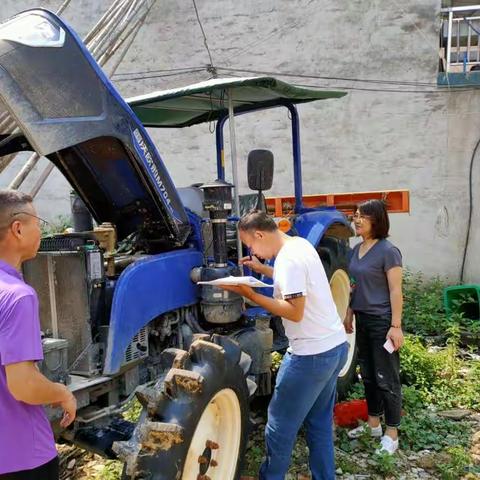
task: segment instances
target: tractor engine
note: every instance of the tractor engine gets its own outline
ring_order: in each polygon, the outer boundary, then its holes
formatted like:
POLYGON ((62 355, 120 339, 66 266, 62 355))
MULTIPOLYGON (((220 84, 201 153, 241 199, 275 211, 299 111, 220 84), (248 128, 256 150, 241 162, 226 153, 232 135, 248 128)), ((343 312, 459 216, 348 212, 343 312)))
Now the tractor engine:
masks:
MULTIPOLYGON (((201 187, 204 192, 204 198, 203 207, 209 214, 212 231, 213 255, 213 263, 196 269, 192 273, 192 281, 209 281, 229 276, 239 275, 239 268, 235 265, 228 265, 227 248, 227 220, 232 210, 232 191, 233 185, 219 180, 210 184, 206 184, 201 187)), ((239 320, 242 315, 243 301, 241 297, 234 293, 209 285, 201 285, 201 309, 206 321, 212 324, 230 324, 239 320)))
MULTIPOLYGON (((244 303, 243 298, 236 294, 211 285, 201 285, 201 311, 205 321, 215 329, 221 329, 222 333, 227 334, 237 342, 243 351, 249 354, 252 360, 250 374, 257 385, 257 394, 264 395, 271 393, 271 354, 273 347, 273 332, 270 326, 271 315, 257 307, 244 309, 244 303)), ((227 222, 232 210, 232 185, 221 180, 217 180, 210 184, 206 184, 201 187, 204 192, 203 209, 209 212, 209 219, 212 229, 213 261, 202 267, 194 269, 192 276, 192 281, 208 281, 229 276, 240 276, 240 270, 236 264, 228 262, 227 245, 227 222)))
POLYGON ((101 246, 104 242, 97 240, 102 237, 111 237, 114 231, 113 227, 105 224, 89 232, 76 232, 43 238, 38 255, 23 265, 24 279, 38 292, 41 330, 43 335, 44 360, 40 364, 40 370, 51 380, 69 384, 72 391, 85 391, 77 399, 79 409, 92 403, 111 404, 131 394, 140 381, 141 373, 139 362, 149 356, 149 334, 147 326, 140 330, 134 337, 124 353, 120 383, 108 385, 97 399, 96 393, 87 393, 88 389, 94 389, 98 378, 102 375, 109 331, 108 322, 115 283, 115 278, 107 276, 111 261, 110 254, 101 246))

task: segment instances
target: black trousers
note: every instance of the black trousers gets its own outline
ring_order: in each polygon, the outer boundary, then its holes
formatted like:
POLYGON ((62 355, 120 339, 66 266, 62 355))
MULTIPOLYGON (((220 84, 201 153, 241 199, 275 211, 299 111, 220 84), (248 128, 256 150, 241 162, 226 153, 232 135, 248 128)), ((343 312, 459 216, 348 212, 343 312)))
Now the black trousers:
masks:
POLYGON ((386 340, 386 336, 391 324, 391 318, 366 314, 359 312, 355 312, 356 324, 356 340, 358 348, 358 357, 362 379, 364 384, 365 392, 369 415, 374 416, 385 415, 385 422, 387 426, 396 427, 400 426, 402 400, 401 389, 399 352, 388 353, 383 346, 386 340))
POLYGON ((34 469, 21 471, 0 475, 0 480, 59 480, 59 460, 57 456, 54 459, 47 463, 41 466, 34 469))

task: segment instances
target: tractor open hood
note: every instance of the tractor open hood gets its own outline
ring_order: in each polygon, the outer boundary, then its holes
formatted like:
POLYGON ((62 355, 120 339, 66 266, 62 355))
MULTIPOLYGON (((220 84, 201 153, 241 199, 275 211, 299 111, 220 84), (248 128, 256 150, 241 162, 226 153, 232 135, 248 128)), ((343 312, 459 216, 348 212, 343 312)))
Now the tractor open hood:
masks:
POLYGON ((336 91, 325 91, 298 87, 271 77, 251 77, 247 78, 232 78, 214 79, 179 88, 160 91, 127 99, 127 102, 145 126, 150 127, 184 127, 206 122, 215 121, 228 115, 228 100, 231 95, 235 112, 239 112, 282 105, 286 103, 295 104, 342 97, 347 93, 336 91))
POLYGON ((190 230, 187 215, 164 164, 141 123, 109 81, 73 30, 54 14, 43 9, 34 9, 22 13, 0 25, 0 156, 21 150, 33 150, 51 160, 62 172, 85 202, 97 222, 113 222, 117 227, 119 240, 131 233, 141 231, 144 237, 170 246, 183 244, 190 230), (14 120, 13 127, 7 116, 14 120))

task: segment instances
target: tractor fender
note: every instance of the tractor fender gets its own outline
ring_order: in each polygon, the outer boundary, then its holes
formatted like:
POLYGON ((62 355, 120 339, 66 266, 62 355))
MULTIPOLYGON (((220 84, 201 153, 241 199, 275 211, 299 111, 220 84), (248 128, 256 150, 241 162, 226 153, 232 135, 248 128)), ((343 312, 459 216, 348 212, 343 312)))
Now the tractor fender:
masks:
POLYGON ((327 208, 323 210, 313 211, 302 213, 296 216, 294 226, 297 235, 308 240, 316 249, 321 240, 326 233, 332 236, 345 239, 354 236, 354 232, 346 216, 341 212, 333 208, 327 208))
POLYGON ((199 298, 199 287, 190 280, 190 273, 193 268, 202 265, 202 253, 194 249, 186 249, 155 255, 139 260, 125 269, 120 276, 116 284, 113 296, 106 356, 104 370, 104 375, 112 375, 118 372, 123 362, 125 351, 135 335, 142 328, 155 318, 166 312, 197 303, 199 298))

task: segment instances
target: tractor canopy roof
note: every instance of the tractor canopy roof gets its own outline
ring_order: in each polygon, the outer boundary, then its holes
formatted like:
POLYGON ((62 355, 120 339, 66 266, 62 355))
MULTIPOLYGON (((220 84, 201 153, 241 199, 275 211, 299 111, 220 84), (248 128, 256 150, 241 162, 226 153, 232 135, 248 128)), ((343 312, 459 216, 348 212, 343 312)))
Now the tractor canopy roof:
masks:
POLYGON ((159 91, 127 99, 128 103, 143 124, 148 127, 161 127, 165 128, 186 127, 201 123, 215 121, 228 115, 229 94, 231 95, 234 110, 238 112, 271 107, 283 105, 287 103, 295 104, 342 97, 347 93, 338 91, 324 91, 295 86, 272 77, 250 77, 248 78, 229 78, 213 79, 179 88, 159 91))

